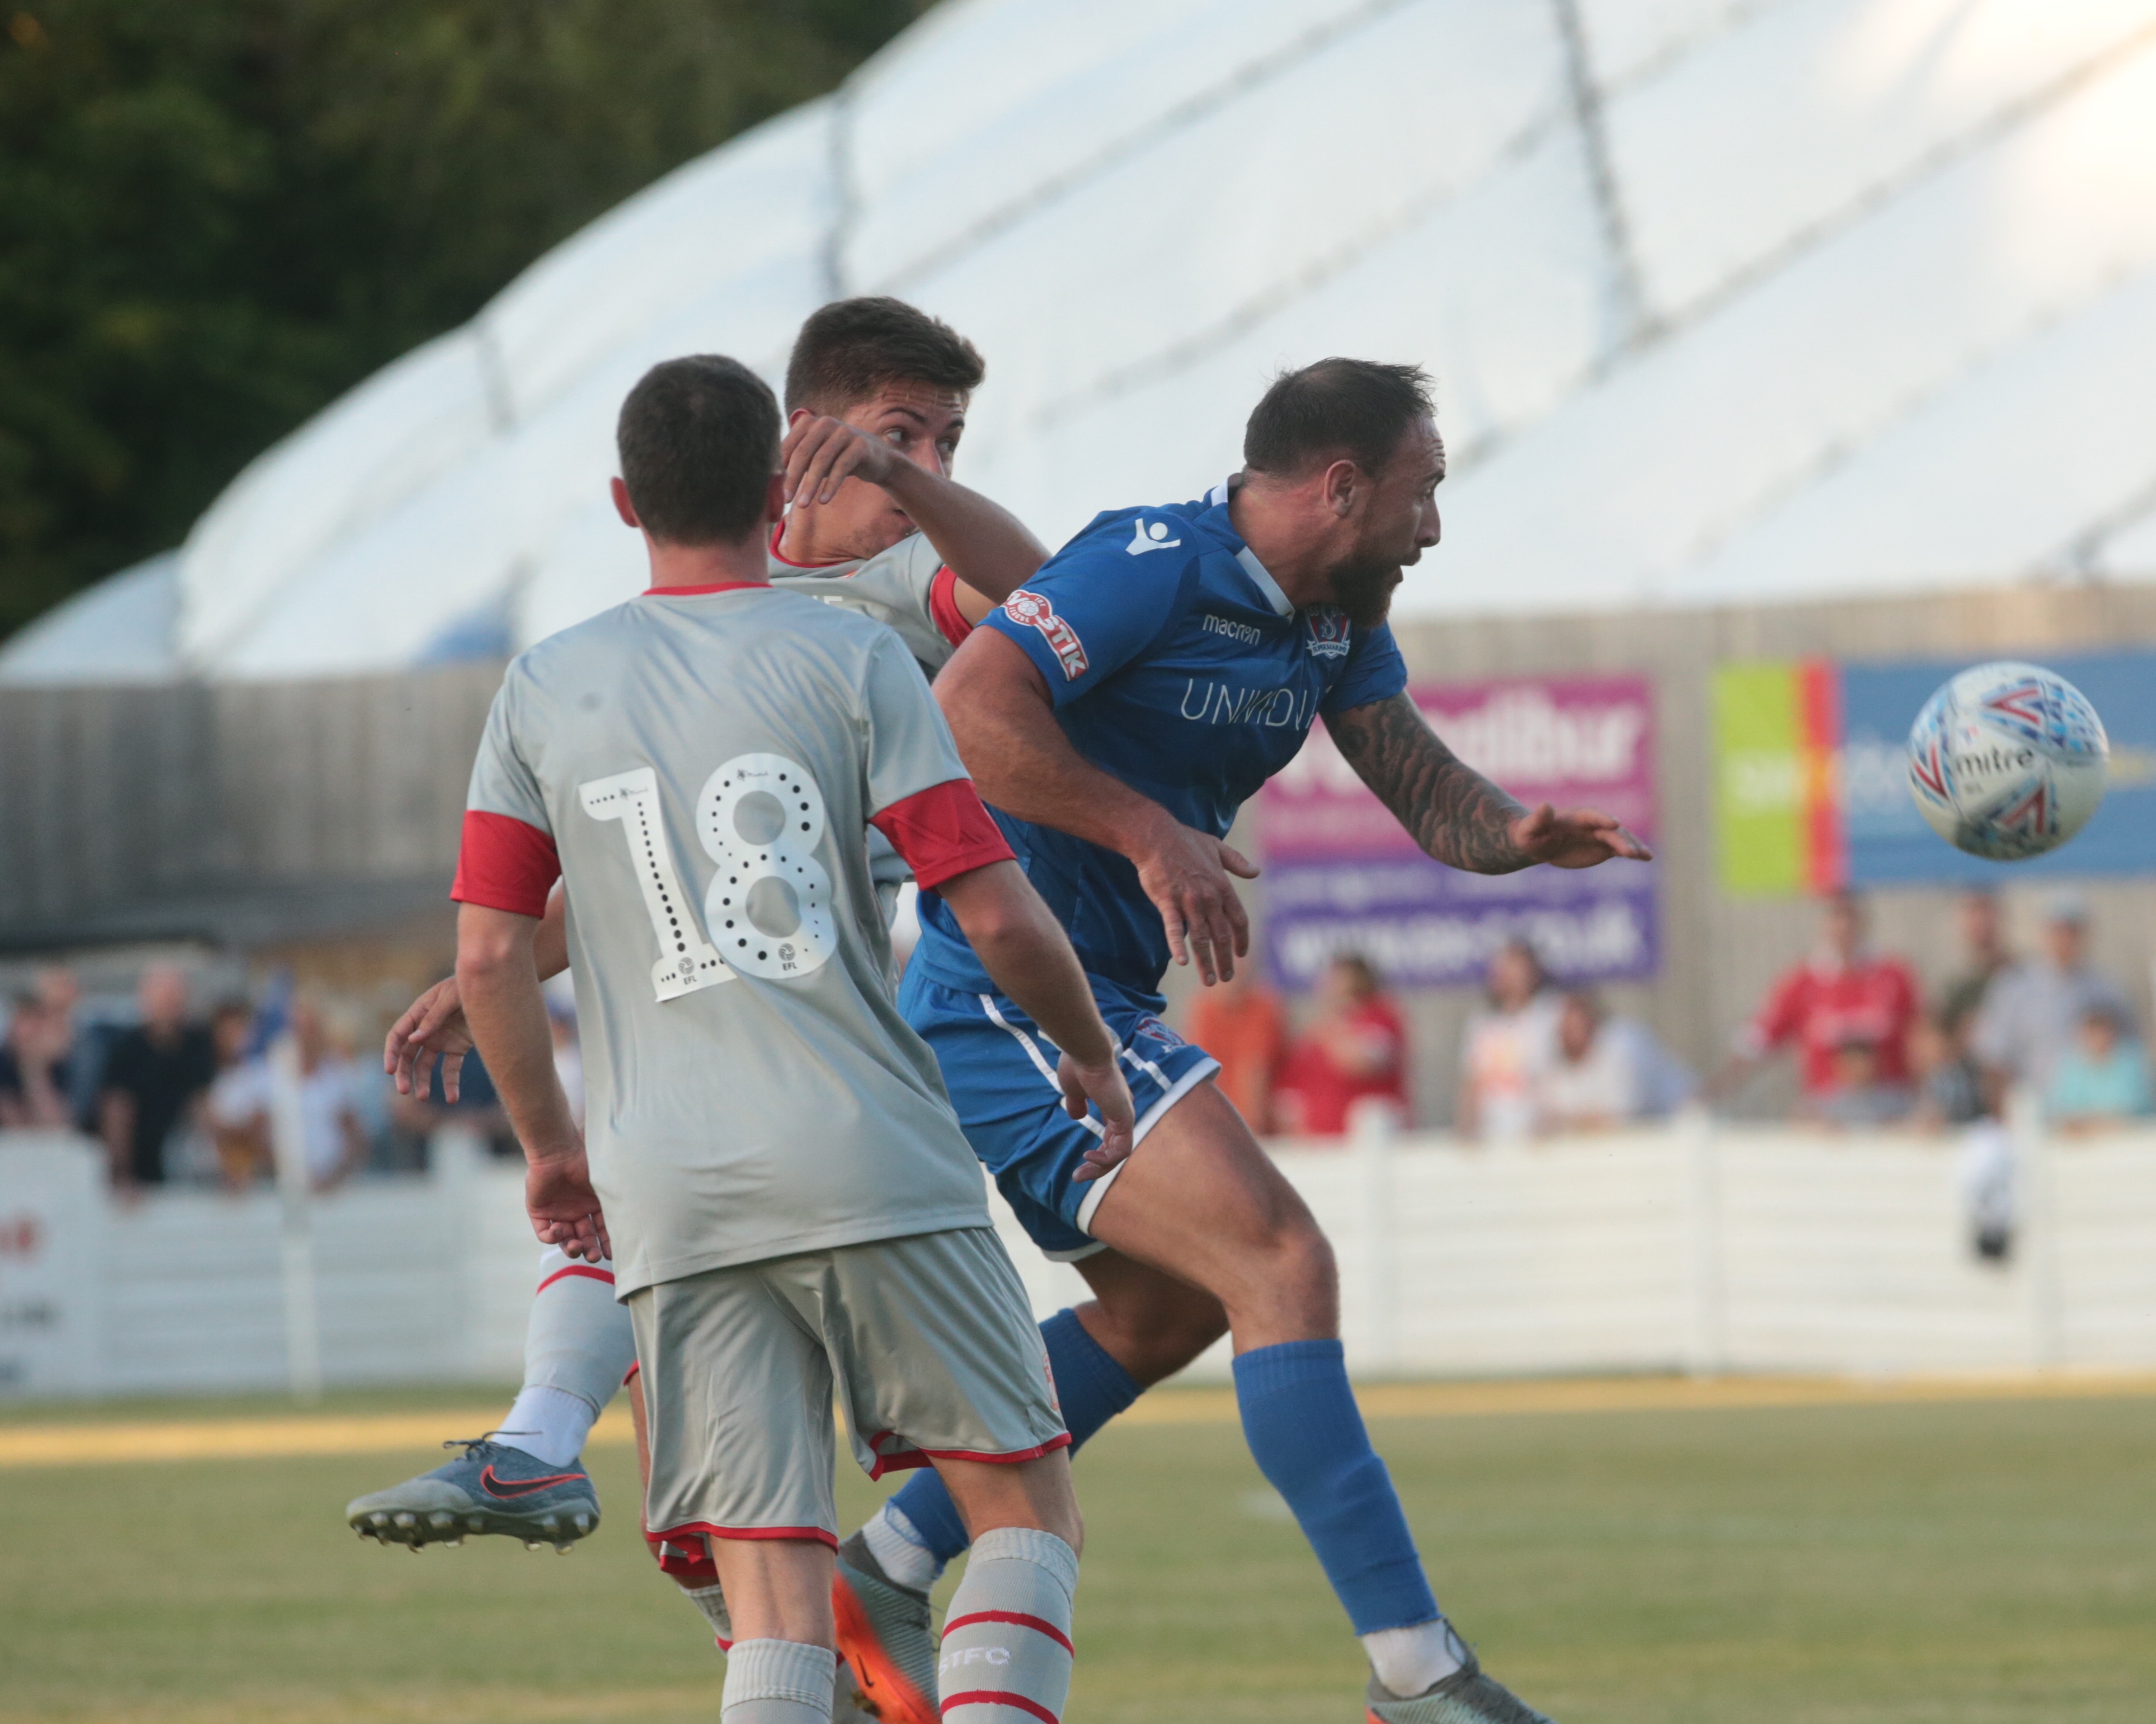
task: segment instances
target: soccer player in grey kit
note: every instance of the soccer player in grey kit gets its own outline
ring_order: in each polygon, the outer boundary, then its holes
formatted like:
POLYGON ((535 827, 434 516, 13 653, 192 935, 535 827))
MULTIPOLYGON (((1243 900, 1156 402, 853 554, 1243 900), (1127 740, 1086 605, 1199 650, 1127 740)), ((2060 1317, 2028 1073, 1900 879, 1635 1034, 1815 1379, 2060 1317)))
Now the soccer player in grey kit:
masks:
POLYGON ((898 1014, 887 987, 888 936, 870 867, 871 826, 937 891, 1004 990, 1055 1036, 1068 1106, 1102 1121, 1095 1178, 1127 1156, 1133 1111, 1110 1036, 1068 942, 974 793, 941 715, 900 638, 877 622, 771 587, 762 536, 783 509, 778 407, 762 382, 732 361, 699 356, 654 367, 625 403, 619 427, 624 509, 644 533, 654 582, 644 595, 539 644, 511 664, 475 762, 459 868, 459 988, 467 1018, 528 1157, 527 1207, 541 1239, 581 1258, 609 1255, 634 1321, 651 1457, 645 1515, 653 1532, 708 1537, 736 1632, 721 1714, 729 1724, 819 1724, 830 1716, 834 1680, 833 1392, 865 1470, 933 1465, 974 1532, 972 1559, 942 1638, 943 1711, 966 1724, 1053 1723, 1067 1697, 1080 1526, 1045 1353, 1016 1275, 990 1227, 978 1173, 927 1050, 898 1014), (588 1054, 588 1137, 577 1131, 556 1077, 533 947, 557 875, 588 1054), (711 865, 699 902, 677 860, 701 851, 711 865))
MULTIPOLYGON (((971 400, 986 371, 978 351, 950 327, 897 300, 874 296, 829 303, 805 321, 790 355, 786 382, 789 430, 784 446, 791 507, 770 532, 766 566, 773 586, 856 611, 895 629, 925 676, 932 678, 975 623, 1039 566, 1046 552, 1010 513, 950 478, 971 400)), ((634 1339, 609 1263, 576 1261, 551 1247, 542 1253, 526 1338, 525 1383, 490 1441, 433 1472, 355 1499, 346 1516, 363 1535, 416 1547, 491 1532, 567 1547, 599 1524, 599 1504, 579 1457, 592 1424, 635 1365, 634 1339)), ((429 990, 389 1034, 389 1064, 404 1089, 425 1090, 439 1052, 446 1098, 455 1099, 463 1045, 453 979, 429 990)), ((716 1582, 700 1540, 679 1547, 654 1542, 664 1567, 692 1593, 716 1598, 716 1582)), ((877 834, 870 838, 876 887, 889 909, 908 870, 877 834)), ((542 967, 551 974, 566 964, 558 906, 538 936, 542 967)))
MULTIPOLYGON (((1040 564, 1045 550, 1010 513, 950 478, 973 395, 986 372, 978 351, 950 327, 896 299, 870 297, 831 302, 803 322, 787 366, 787 516, 770 531, 767 567, 772 586, 858 612, 894 629, 925 676, 932 678, 973 626, 1040 564)), ((635 1365, 634 1338, 608 1262, 578 1260, 546 1247, 527 1329, 525 1383, 499 1428, 440 1469, 354 1500, 346 1512, 362 1535, 416 1547, 493 1532, 566 1549, 598 1525, 599 1505, 579 1456, 593 1423, 635 1365)), ((446 1095, 454 1099, 462 1049, 467 1047, 454 977, 426 992, 389 1034, 388 1062, 404 1090, 424 1090, 438 1054, 446 1095)), ((649 1538, 660 1565, 712 1622, 723 1648, 732 1635, 705 1538, 649 1538)), ((880 834, 871 834, 872 875, 887 911, 909 870, 880 834)), ((542 973, 554 974, 567 963, 558 893, 536 939, 542 973)), ((616 503, 635 524, 619 480, 616 503)))

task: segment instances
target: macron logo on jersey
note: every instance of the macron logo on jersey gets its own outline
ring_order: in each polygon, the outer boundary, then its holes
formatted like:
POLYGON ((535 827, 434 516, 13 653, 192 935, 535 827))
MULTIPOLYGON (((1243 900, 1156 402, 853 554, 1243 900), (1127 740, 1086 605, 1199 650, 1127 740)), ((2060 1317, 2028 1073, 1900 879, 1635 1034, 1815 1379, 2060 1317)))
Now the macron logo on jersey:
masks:
POLYGON ((1134 523, 1133 537, 1126 548, 1127 555, 1137 557, 1152 551, 1178 546, 1182 542, 1179 537, 1172 539, 1166 536, 1170 529, 1166 522, 1156 521, 1148 526, 1141 520, 1134 523))
POLYGON ((1232 620, 1209 612, 1201 617, 1200 627, 1206 632, 1219 634, 1247 645, 1258 646, 1263 640, 1262 631, 1254 625, 1232 620))
POLYGON ((1075 680, 1086 673, 1089 661, 1081 641, 1068 621, 1056 614, 1049 598, 1033 591, 1020 589, 1012 593, 1003 607, 1005 614, 1016 623, 1038 630, 1055 654, 1068 680, 1075 680))

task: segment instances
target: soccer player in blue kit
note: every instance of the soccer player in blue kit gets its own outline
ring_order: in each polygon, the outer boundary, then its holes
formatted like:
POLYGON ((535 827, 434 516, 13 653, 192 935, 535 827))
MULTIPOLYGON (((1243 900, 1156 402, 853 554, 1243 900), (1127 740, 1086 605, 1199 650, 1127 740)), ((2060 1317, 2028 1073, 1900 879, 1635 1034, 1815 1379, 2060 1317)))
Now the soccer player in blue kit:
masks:
MULTIPOLYGON (((1248 923, 1230 880, 1257 871, 1223 841, 1240 807, 1323 720, 1347 759, 1433 858, 1486 874, 1649 857, 1644 844, 1603 813, 1525 808, 1452 756, 1405 695, 1406 670, 1384 620, 1402 569, 1439 541, 1435 492, 1445 468, 1424 373, 1415 368, 1333 358, 1277 378, 1248 421, 1245 470, 1194 503, 1102 514, 971 634, 935 685, 963 757, 1034 887, 1066 927, 1121 1052, 1138 1113, 1135 1152, 1108 1178, 1075 1178, 1099 1123, 1066 1116, 1055 1076, 1058 1051, 993 984, 934 893, 922 894, 923 939, 903 980, 901 1008, 932 1047, 967 1135, 1034 1240, 1051 1256, 1075 1260, 1096 1299, 1043 1325, 1068 1424, 1079 1442, 1229 1330, 1242 1423, 1254 1459, 1294 1512, 1371 1660, 1370 1724, 1531 1724, 1543 1717, 1487 1676, 1439 1609, 1385 1466, 1369 1443, 1342 1359, 1335 1260, 1308 1211, 1210 1079, 1218 1062, 1162 1024, 1159 985, 1171 957, 1213 982, 1248 952, 1248 923)), ((921 1670, 928 1586, 966 1533, 931 1474, 894 1496, 841 1551, 841 1639, 858 1670, 921 1670)))

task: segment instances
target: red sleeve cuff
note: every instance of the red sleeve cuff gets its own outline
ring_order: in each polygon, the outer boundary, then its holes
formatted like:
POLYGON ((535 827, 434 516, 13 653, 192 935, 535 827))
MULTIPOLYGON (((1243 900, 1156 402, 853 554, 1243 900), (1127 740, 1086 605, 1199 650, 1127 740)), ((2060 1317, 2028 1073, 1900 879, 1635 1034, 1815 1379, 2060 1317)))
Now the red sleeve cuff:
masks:
POLYGON ((939 568, 932 578, 929 593, 929 607, 932 620, 953 647, 963 643, 975 626, 967 619, 958 608, 955 593, 957 580, 955 572, 947 566, 939 568))
POLYGON ((451 895, 453 900, 538 918, 544 916, 548 894, 562 871, 552 835, 514 817, 470 809, 464 816, 461 849, 451 895))
POLYGON ((893 804, 871 817, 871 824, 881 831, 912 868, 919 888, 928 890, 957 875, 1000 861, 1015 859, 1010 846, 982 803, 971 780, 963 777, 942 782, 893 804))

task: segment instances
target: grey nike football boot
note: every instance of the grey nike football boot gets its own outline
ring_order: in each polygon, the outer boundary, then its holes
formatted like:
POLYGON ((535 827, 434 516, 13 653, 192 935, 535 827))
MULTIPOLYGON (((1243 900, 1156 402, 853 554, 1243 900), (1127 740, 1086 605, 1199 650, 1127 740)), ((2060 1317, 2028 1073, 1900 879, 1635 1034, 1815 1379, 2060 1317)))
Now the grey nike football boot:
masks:
POLYGON ((598 1526, 601 1511, 591 1480, 578 1460, 564 1467, 552 1467, 524 1450, 486 1439, 453 1440, 443 1447, 463 1447, 464 1455, 433 1471, 354 1500, 346 1508, 347 1522, 362 1537, 417 1550, 429 1543, 459 1544, 467 1534, 494 1534, 521 1538, 532 1549, 548 1543, 563 1553, 598 1526))
POLYGON ((1448 1622, 1444 1624, 1452 1656, 1460 1660, 1462 1667, 1417 1696, 1402 1697, 1389 1691, 1373 1674, 1366 1696, 1368 1724, 1554 1724, 1545 1715, 1525 1705, 1507 1690, 1482 1673, 1476 1656, 1448 1622))
POLYGON ((1465 1667, 1412 1698, 1394 1696, 1373 1676, 1366 1696, 1368 1724, 1554 1724, 1547 1716, 1523 1703, 1502 1686, 1484 1675, 1471 1654, 1465 1667))

